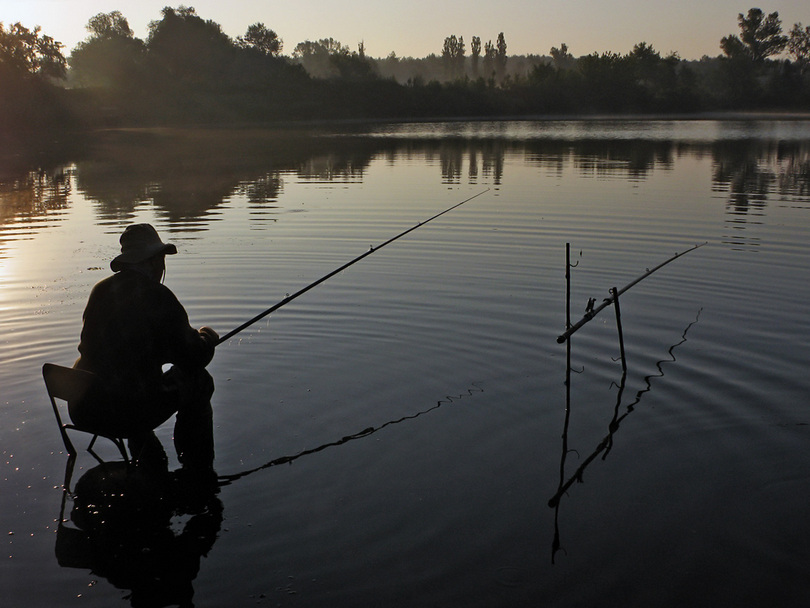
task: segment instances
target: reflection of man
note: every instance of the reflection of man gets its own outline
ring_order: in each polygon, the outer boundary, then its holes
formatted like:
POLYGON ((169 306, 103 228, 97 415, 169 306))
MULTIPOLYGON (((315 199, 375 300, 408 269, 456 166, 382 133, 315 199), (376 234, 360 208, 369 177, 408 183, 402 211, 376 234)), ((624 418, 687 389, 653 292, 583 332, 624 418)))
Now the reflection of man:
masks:
POLYGON ((193 583, 200 570, 201 559, 212 550, 223 521, 223 506, 214 488, 201 490, 167 482, 165 477, 144 475, 118 461, 101 464, 84 474, 76 484, 70 518, 76 527, 64 525, 64 503, 57 530, 55 553, 60 566, 91 570, 96 575, 105 578, 117 588, 130 590, 129 599, 132 606, 193 606, 193 583))
POLYGON ((178 253, 174 245, 162 242, 154 228, 148 224, 129 225, 120 238, 121 252, 110 264, 114 274, 98 283, 92 290, 84 313, 78 359, 74 366, 96 374, 96 383, 81 401, 69 403, 70 415, 75 424, 115 436, 127 437, 133 458, 145 463, 152 457, 165 462, 165 454, 153 430, 176 412, 175 446, 183 468, 197 472, 213 472, 213 430, 210 399, 214 389, 212 379, 205 368, 212 358, 218 335, 210 328, 192 329, 186 311, 174 295, 162 282, 165 271, 165 255, 178 253), (174 365, 166 372, 162 371, 165 364, 174 365))

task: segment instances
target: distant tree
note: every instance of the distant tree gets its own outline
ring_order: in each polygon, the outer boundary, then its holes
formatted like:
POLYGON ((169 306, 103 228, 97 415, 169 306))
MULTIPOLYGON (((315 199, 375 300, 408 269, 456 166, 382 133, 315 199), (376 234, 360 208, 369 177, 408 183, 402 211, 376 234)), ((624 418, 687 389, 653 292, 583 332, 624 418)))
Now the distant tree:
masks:
POLYGON ((787 46, 789 53, 804 72, 810 66, 810 25, 803 28, 801 23, 796 23, 791 31, 787 46))
MULTIPOLYGON (((292 55, 305 69, 312 76, 318 78, 335 78, 341 75, 341 65, 345 71, 349 66, 349 62, 342 61, 352 56, 349 47, 330 37, 330 38, 313 41, 308 40, 298 43, 293 51, 292 55)), ((351 65, 350 71, 359 66, 351 65)))
POLYGON ((91 18, 85 27, 91 34, 91 38, 100 39, 119 38, 133 38, 133 33, 126 19, 121 12, 116 10, 109 13, 100 13, 91 18))
POLYGON ((739 37, 732 35, 725 37, 721 40, 721 47, 728 57, 733 57, 741 52, 746 53, 754 62, 761 62, 771 56, 778 54, 784 50, 788 42, 788 38, 782 34, 781 21, 777 12, 771 13, 766 17, 760 8, 750 8, 747 15, 739 14, 738 21, 741 32, 739 37))
POLYGON ((337 54, 350 54, 349 47, 330 37, 326 39, 321 39, 315 42, 307 40, 297 44, 293 52, 293 56, 299 58, 320 53, 324 53, 328 55, 337 54))
POLYGON ((605 111, 620 112, 634 111, 639 109, 637 105, 641 87, 630 59, 609 51, 601 54, 594 53, 578 59, 577 66, 582 77, 586 97, 583 101, 588 109, 597 109, 605 111))
POLYGON ((177 9, 167 7, 162 10, 163 20, 150 22, 147 43, 148 54, 165 69, 169 77, 174 80, 179 79, 187 82, 217 87, 226 86, 230 75, 230 69, 236 45, 222 30, 220 25, 211 20, 204 20, 197 15, 194 8, 181 6, 177 9))
POLYGON ((628 55, 628 59, 634 66, 638 74, 641 79, 649 79, 653 77, 659 65, 662 60, 660 54, 650 45, 645 42, 642 42, 635 45, 631 52, 628 55))
POLYGON ((473 78, 478 78, 479 70, 479 61, 482 49, 481 40, 479 36, 473 36, 471 40, 471 65, 473 78))
POLYGON ((75 47, 69 59, 72 80, 81 85, 128 89, 140 86, 147 71, 145 64, 145 44, 135 37, 126 19, 118 10, 111 13, 100 13, 91 18, 85 27, 91 35, 75 47))
POLYGON ((31 30, 17 22, 7 28, 0 21, 0 139, 7 143, 19 137, 21 142, 31 144, 44 135, 50 142, 56 132, 72 123, 73 119, 65 100, 65 90, 49 80, 64 78, 66 71, 66 61, 61 52, 62 44, 43 34, 38 26, 31 30))
POLYGON ((487 77, 489 78, 494 75, 494 70, 496 54, 496 49, 491 40, 484 44, 483 67, 487 77))
POLYGON ((568 51, 568 46, 563 42, 559 48, 553 47, 550 49, 550 53, 554 66, 559 70, 568 69, 574 64, 574 57, 568 51))
POLYGON ((244 48, 253 48, 264 54, 272 56, 279 56, 283 47, 283 40, 279 38, 275 31, 268 28, 260 21, 249 26, 244 37, 237 37, 237 44, 244 48))
POLYGON ((507 60, 507 46, 503 32, 498 34, 496 45, 495 66, 496 76, 500 82, 505 76, 507 60))
POLYGON ((52 37, 41 34, 41 28, 37 25, 32 31, 25 27, 18 22, 6 28, 0 21, 0 65, 4 70, 21 75, 34 75, 42 77, 64 78, 66 71, 66 60, 61 51, 64 45, 56 41, 52 37))
POLYGON ((337 76, 341 79, 349 81, 355 81, 372 80, 378 77, 375 69, 374 64, 358 51, 347 54, 339 54, 330 56, 330 61, 332 65, 337 71, 337 76))
POLYGON ((465 47, 463 37, 457 38, 454 34, 444 39, 442 51, 442 59, 446 69, 447 77, 452 80, 457 78, 463 74, 463 69, 465 53, 465 47))
POLYGON ((720 46, 727 58, 734 59, 751 59, 750 55, 746 46, 737 35, 731 35, 722 38, 721 41, 720 46))

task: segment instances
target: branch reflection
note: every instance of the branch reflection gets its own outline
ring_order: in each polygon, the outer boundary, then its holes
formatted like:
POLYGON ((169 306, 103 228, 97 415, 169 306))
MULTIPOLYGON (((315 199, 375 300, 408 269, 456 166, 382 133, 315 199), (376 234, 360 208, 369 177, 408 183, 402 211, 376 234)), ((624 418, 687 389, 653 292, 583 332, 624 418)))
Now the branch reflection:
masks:
POLYGON ((687 332, 698 322, 702 308, 697 313, 695 320, 689 323, 682 333, 681 340, 668 348, 669 358, 656 362, 657 373, 651 374, 644 377, 645 387, 637 392, 634 400, 626 406, 624 413, 620 415, 622 400, 626 382, 627 372, 623 372, 619 383, 613 416, 608 425, 608 433, 596 446, 572 475, 566 478, 565 473, 565 464, 567 456, 570 451, 567 444, 570 413, 570 358, 568 362, 568 369, 566 373, 566 413, 562 436, 562 445, 560 471, 560 481, 557 492, 550 498, 548 503, 549 507, 555 509, 554 524, 554 534, 552 544, 552 563, 554 563, 556 555, 561 548, 559 525, 559 512, 561 499, 575 482, 583 483, 583 475, 588 466, 602 453, 602 460, 606 459, 614 444, 614 436, 619 429, 622 421, 634 411, 635 407, 652 388, 652 379, 664 376, 663 364, 676 361, 674 350, 687 341, 687 332))

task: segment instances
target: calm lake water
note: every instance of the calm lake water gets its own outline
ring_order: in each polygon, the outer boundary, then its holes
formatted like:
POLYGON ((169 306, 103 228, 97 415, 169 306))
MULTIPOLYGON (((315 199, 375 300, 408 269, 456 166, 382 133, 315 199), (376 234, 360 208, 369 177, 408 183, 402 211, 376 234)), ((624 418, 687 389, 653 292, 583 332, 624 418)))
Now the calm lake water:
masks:
MULTIPOLYGON (((6 542, 0 569, 1 606, 165 606, 192 596, 194 606, 801 606, 806 601, 810 571, 810 315, 810 121, 604 121, 402 124, 305 131, 163 131, 111 133, 37 166, 7 161, 0 173, 0 411, 0 530, 6 542), (73 363, 83 308, 91 287, 107 275, 125 225, 148 221, 180 251, 169 259, 166 283, 186 306, 194 326, 211 325, 222 334, 356 256, 458 202, 486 192, 361 261, 219 346, 212 365, 219 493, 194 508, 169 497, 166 517, 140 517, 91 536, 71 514, 80 499, 62 491, 68 462, 39 373, 44 362, 73 363), (602 299, 676 253, 705 242, 626 292, 620 299, 628 371, 623 379, 614 309, 609 307, 572 337, 570 394, 566 390, 565 303, 566 242, 571 244, 571 321, 581 318, 589 298, 602 299)), ((71 490, 97 472, 95 459, 82 450, 72 470, 71 490)), ((157 430, 176 468, 169 423, 157 430)), ((100 455, 115 461, 115 448, 103 443, 100 455)))

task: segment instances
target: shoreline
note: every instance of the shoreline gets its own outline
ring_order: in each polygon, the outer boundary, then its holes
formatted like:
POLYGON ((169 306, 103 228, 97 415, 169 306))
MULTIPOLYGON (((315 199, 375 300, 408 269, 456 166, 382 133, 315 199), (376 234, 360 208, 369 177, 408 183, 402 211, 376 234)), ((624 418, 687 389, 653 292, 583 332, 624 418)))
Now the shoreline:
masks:
POLYGON ((168 133, 173 131, 260 130, 289 130, 338 126, 356 126, 382 124, 396 124, 486 122, 609 122, 724 121, 810 121, 810 112, 788 111, 723 111, 711 112, 667 114, 581 114, 498 115, 405 117, 284 120, 261 122, 210 123, 108 127, 79 131, 83 133, 110 133, 139 132, 168 133))

